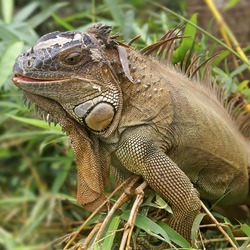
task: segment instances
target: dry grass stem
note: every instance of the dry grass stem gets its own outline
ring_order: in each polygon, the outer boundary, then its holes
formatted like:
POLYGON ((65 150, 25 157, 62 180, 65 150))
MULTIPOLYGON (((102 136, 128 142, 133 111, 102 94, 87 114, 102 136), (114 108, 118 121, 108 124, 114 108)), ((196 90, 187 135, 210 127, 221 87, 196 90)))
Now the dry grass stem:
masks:
POLYGON ((204 210, 211 219, 216 225, 218 229, 225 237, 235 250, 236 248, 237 250, 237 247, 230 237, 229 236, 222 227, 221 225, 211 213, 207 208, 201 200, 201 205, 204 210))
POLYGON ((134 190, 132 189, 135 184, 140 178, 141 177, 138 177, 131 180, 128 185, 124 191, 112 207, 110 211, 108 213, 101 225, 100 229, 97 234, 94 243, 93 241, 93 245, 99 241, 106 226, 117 209, 121 207, 125 202, 129 200, 134 193, 134 190))
MULTIPOLYGON (((228 26, 220 13, 217 8, 213 0, 205 0, 205 2, 212 13, 218 24, 220 28, 221 33, 224 40, 228 47, 232 48, 232 44, 236 51, 241 57, 242 61, 248 64, 249 64, 248 58, 247 57, 241 48, 238 41, 237 40, 233 33, 228 26)), ((250 71, 250 67, 248 67, 249 72, 250 71)))
POLYGON ((114 195, 117 192, 123 187, 129 183, 138 181, 141 178, 137 176, 133 176, 127 179, 123 182, 108 196, 107 200, 100 205, 88 218, 78 229, 77 231, 71 234, 72 236, 72 238, 71 238, 63 249, 63 250, 67 250, 69 247, 80 233, 89 221, 105 206, 105 204, 109 202, 109 201, 114 195))
POLYGON ((124 250, 124 249, 128 250, 130 247, 130 240, 132 236, 132 232, 133 230, 136 217, 137 214, 140 206, 143 201, 144 193, 143 189, 144 190, 147 187, 148 183, 144 181, 140 186, 135 189, 135 192, 137 195, 134 203, 132 209, 131 209, 129 218, 125 226, 125 227, 122 239, 119 250, 124 250), (126 248, 125 246, 126 244, 126 248))
POLYGON ((86 250, 89 244, 93 238, 100 228, 102 224, 101 222, 97 224, 96 224, 94 228, 91 231, 85 240, 84 243, 79 246, 79 249, 82 250, 86 250))

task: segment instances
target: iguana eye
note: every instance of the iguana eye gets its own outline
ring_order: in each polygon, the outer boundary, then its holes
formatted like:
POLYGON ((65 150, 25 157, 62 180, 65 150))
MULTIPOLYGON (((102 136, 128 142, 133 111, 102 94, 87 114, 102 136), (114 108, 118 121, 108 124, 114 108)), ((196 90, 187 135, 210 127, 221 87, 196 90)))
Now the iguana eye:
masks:
POLYGON ((73 65, 78 63, 79 61, 80 63, 81 57, 82 59, 81 53, 77 52, 74 52, 70 54, 63 60, 68 64, 73 65))

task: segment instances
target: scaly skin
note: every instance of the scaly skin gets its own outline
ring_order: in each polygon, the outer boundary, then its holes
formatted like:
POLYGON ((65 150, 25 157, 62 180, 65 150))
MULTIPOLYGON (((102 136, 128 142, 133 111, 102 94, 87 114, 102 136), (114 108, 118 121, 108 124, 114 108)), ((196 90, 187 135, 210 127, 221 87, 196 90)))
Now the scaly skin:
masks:
MULTIPOLYGON (((69 136, 76 156, 79 175, 78 184, 78 202, 92 211, 105 199, 104 187, 110 167, 119 182, 133 173, 142 176, 144 180, 172 206, 173 214, 168 221, 170 225, 189 240, 193 221, 200 210, 200 198, 213 202, 220 200, 220 204, 236 204, 244 201, 248 193, 248 171, 250 150, 249 142, 238 130, 235 124, 215 96, 213 90, 209 89, 208 84, 199 84, 178 72, 171 66, 163 64, 149 57, 135 51, 130 47, 117 42, 114 37, 109 37, 110 27, 98 25, 92 27, 85 33, 77 32, 51 33, 41 38, 33 48, 18 57, 15 64, 13 81, 20 88, 24 90, 24 94, 38 106, 57 119, 69 136)), ((245 133, 249 134, 249 127, 245 133)))

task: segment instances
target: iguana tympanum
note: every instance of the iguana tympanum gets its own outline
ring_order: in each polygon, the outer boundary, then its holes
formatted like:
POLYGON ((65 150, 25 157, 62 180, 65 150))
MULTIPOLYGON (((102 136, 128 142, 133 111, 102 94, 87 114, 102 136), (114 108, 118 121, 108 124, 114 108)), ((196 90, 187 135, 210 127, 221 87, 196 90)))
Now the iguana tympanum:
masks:
POLYGON ((173 213, 168 221, 170 225, 189 240, 192 223, 200 210, 200 198, 225 205, 234 204, 243 202, 249 192, 248 181, 248 169, 250 162, 249 134, 250 130, 249 115, 241 111, 240 107, 236 108, 239 112, 233 111, 234 101, 222 106, 222 91, 216 94, 215 86, 210 84, 209 71, 204 69, 203 78, 197 81, 191 77, 197 71, 193 62, 188 70, 190 76, 170 65, 173 40, 179 38, 170 31, 158 42, 138 52, 127 45, 118 41, 116 36, 109 36, 111 27, 99 24, 91 27, 85 32, 53 32, 45 35, 30 49, 18 57, 15 61, 13 82, 24 91, 24 96, 33 102, 46 113, 46 120, 57 120, 70 138, 75 155, 78 168, 78 202, 92 212, 105 198, 104 189, 110 170, 119 182, 133 174, 141 176, 155 192, 161 195, 172 207, 173 213), (150 55, 155 52, 155 59, 150 55))

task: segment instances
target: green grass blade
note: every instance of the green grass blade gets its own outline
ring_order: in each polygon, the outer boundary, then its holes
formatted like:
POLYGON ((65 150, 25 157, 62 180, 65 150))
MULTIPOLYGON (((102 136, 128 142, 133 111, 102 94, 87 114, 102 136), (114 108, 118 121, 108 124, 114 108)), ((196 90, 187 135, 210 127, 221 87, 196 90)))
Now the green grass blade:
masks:
POLYGON ((189 19, 189 23, 186 26, 183 35, 188 38, 186 38, 182 39, 180 46, 174 51, 173 62, 175 64, 178 62, 182 62, 187 52, 191 50, 192 49, 196 33, 196 29, 193 24, 196 24, 197 22, 197 14, 195 14, 189 19))
POLYGON ((3 86, 4 82, 8 79, 12 72, 13 67, 16 57, 22 52, 23 48, 24 45, 22 41, 17 41, 19 42, 16 42, 7 47, 3 55, 1 56, 0 61, 0 88, 3 86))
POLYGON ((45 121, 31 118, 18 117, 18 116, 8 114, 6 115, 13 119, 21 122, 35 126, 41 128, 49 130, 52 130, 57 132, 61 132, 61 127, 59 125, 53 126, 51 126, 46 122, 45 121))
POLYGON ((250 226, 244 223, 245 224, 240 224, 240 227, 243 232, 249 237, 250 237, 250 226))
POLYGON ((52 16, 57 24, 58 24, 63 27, 67 30, 74 30, 74 27, 69 24, 68 22, 61 18, 57 15, 56 14, 52 14, 52 16))
POLYGON ((56 11, 61 8, 66 6, 69 3, 61 2, 63 3, 59 3, 52 5, 51 5, 49 9, 45 9, 33 17, 31 17, 28 21, 30 27, 34 28, 41 24, 42 23, 48 18, 56 11))
POLYGON ((64 183, 66 178, 67 178, 69 171, 70 170, 72 165, 72 161, 68 160, 67 160, 64 165, 64 169, 57 175, 55 180, 54 181, 51 189, 52 193, 56 194, 56 192, 57 194, 64 183))
POLYGON ((1 2, 1 6, 3 19, 6 24, 10 23, 12 18, 13 13, 14 1, 15 0, 2 0, 1 2))
POLYGON ((102 249, 112 249, 113 243, 116 235, 116 231, 118 228, 120 221, 120 216, 115 216, 110 223, 110 224, 106 233, 106 236, 104 240, 102 245, 102 249))
POLYGON ((36 197, 31 195, 29 196, 25 195, 25 196, 12 197, 2 198, 0 200, 0 205, 7 204, 17 204, 27 202, 36 201, 36 197))
POLYGON ((11 234, 7 231, 0 227, 0 249, 11 250, 13 250, 15 246, 15 240, 12 235, 13 234, 11 234), (4 247, 4 248, 1 247, 5 246, 4 247))
POLYGON ((17 13, 13 18, 13 22, 22 22, 26 20, 31 14, 35 12, 35 11, 39 6, 40 5, 39 2, 32 2, 22 8, 21 10, 17 12, 17 13))
MULTIPOLYGON (((143 230, 147 233, 167 243, 172 246, 172 244, 166 231, 161 228, 163 227, 161 227, 154 222, 152 220, 145 216, 140 214, 137 214, 135 222, 135 225, 143 230)), ((131 210, 126 210, 121 216, 122 219, 127 220, 128 220, 131 210)))
POLYGON ((124 25, 124 22, 125 18, 124 14, 121 9, 117 1, 109 0, 104 0, 104 1, 106 4, 113 18, 119 26, 123 29, 124 25))
POLYGON ((25 238, 29 237, 32 233, 42 222, 48 214, 49 212, 49 208, 45 209, 45 208, 49 206, 46 206, 46 202, 48 202, 48 196, 43 196, 38 199, 37 198, 37 202, 34 206, 29 218, 26 221, 23 229, 18 238, 18 239, 21 242, 25 240, 25 238))
POLYGON ((166 224, 162 222, 159 222, 158 224, 168 235, 172 242, 173 242, 179 246, 186 249, 190 249, 191 247, 188 241, 174 230, 166 224))
POLYGON ((195 246, 195 244, 198 240, 197 235, 198 237, 198 232, 200 224, 202 220, 206 214, 205 213, 201 213, 197 215, 193 223, 192 229, 191 231, 191 235, 192 245, 195 246))

